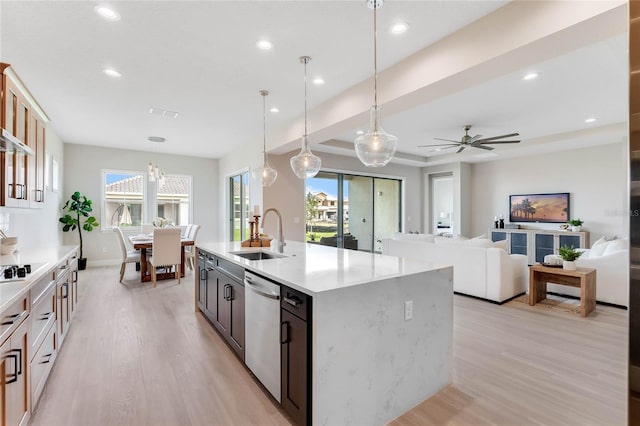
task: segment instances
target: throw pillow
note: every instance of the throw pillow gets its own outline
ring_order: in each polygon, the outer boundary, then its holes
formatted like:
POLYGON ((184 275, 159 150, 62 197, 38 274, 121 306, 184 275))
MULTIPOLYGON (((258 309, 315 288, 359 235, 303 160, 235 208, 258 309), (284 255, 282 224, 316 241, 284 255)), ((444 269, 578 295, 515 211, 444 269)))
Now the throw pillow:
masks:
POLYGON ((502 240, 493 242, 493 247, 504 249, 506 252, 508 247, 507 244, 507 240, 502 240))
POLYGON ((590 258, 602 256, 606 249, 610 243, 610 242, 605 239, 605 237, 602 237, 593 243, 590 251, 589 256, 590 258))
POLYGON ((605 256, 612 254, 619 251, 628 249, 628 240, 626 239, 617 239, 610 241, 607 246, 602 255, 605 256))

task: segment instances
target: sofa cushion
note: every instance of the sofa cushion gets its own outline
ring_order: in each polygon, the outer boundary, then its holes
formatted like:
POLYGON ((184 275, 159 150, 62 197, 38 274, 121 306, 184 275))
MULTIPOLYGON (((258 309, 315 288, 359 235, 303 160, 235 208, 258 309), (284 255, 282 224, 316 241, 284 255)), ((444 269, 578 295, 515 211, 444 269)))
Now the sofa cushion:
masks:
POLYGON ((414 241, 427 242, 434 243, 435 241, 434 235, 430 234, 415 234, 407 233, 395 232, 392 238, 395 240, 405 240, 414 241))
POLYGON ((616 239, 611 241, 607 244, 607 245, 602 255, 607 256, 619 251, 628 249, 628 240, 626 239, 616 239))

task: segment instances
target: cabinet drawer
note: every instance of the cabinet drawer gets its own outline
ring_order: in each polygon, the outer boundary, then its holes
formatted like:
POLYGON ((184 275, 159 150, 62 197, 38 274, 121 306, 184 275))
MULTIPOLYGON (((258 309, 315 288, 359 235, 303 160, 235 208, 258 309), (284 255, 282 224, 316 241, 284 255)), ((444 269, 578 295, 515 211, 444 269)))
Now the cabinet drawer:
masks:
POLYGON ((0 344, 2 344, 18 327, 27 316, 28 314, 28 298, 26 295, 15 302, 1 315, 0 322, 0 344))
POLYGON ((39 304, 42 299, 43 295, 48 291, 51 284, 55 281, 53 271, 50 271, 44 276, 36 283, 32 286, 30 291, 31 311, 33 311, 35 305, 39 304))
POLYGON ((35 354, 36 350, 43 342, 51 325, 55 323, 56 317, 55 311, 56 309, 56 285, 55 281, 51 281, 45 292, 39 298, 37 304, 32 306, 31 313, 31 325, 29 337, 30 343, 30 353, 35 354))
POLYGON ((50 328, 42 344, 36 353, 31 363, 31 399, 32 407, 35 407, 43 390, 52 366, 57 356, 56 326, 50 328))
POLYGON ((311 297, 301 292, 285 286, 281 286, 281 307, 302 319, 306 321, 310 321, 311 311, 311 297))
POLYGON ((244 281, 244 268, 233 263, 222 259, 218 259, 218 268, 239 281, 242 282, 244 281))

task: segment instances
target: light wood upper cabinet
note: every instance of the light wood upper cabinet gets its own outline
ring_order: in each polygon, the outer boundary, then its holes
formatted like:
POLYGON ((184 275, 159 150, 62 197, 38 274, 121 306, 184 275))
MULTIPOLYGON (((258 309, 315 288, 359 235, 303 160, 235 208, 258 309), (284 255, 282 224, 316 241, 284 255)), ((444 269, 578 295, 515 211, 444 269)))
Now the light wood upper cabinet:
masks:
POLYGON ((1 152, 0 157, 0 176, 2 180, 0 188, 0 206, 31 208, 43 208, 45 200, 45 160, 46 156, 45 133, 48 119, 19 77, 8 64, 0 63, 1 80, 0 91, 0 126, 11 134, 33 151, 31 156, 20 150, 1 152))

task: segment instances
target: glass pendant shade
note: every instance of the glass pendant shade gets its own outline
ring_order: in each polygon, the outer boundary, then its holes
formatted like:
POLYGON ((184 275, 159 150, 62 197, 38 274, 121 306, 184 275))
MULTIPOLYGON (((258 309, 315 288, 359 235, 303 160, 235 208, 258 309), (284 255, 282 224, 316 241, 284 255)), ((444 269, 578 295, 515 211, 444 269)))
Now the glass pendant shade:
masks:
POLYGON ((258 169, 254 169, 252 172, 252 178, 256 181, 262 182, 262 187, 267 187, 271 186, 275 182, 277 178, 278 172, 268 164, 265 154, 264 162, 262 167, 258 169))
POLYGON ((310 149, 307 131, 307 71, 306 66, 312 59, 306 55, 299 58, 304 67, 304 132, 301 140, 302 146, 300 153, 290 159, 290 165, 295 175, 301 179, 312 178, 319 172, 321 165, 321 158, 313 154, 310 149))
POLYGON ((268 164, 266 149, 266 104, 265 97, 270 93, 266 90, 258 91, 263 98, 263 164, 261 168, 252 170, 252 178, 256 181, 262 182, 262 187, 269 187, 276 181, 278 172, 268 164))
POLYGON ((368 167, 381 167, 386 165, 394 156, 397 146, 398 138, 387 133, 380 127, 380 109, 375 105, 370 108, 370 127, 366 133, 356 138, 355 143, 355 150, 358 157, 363 164, 368 167))
POLYGON ((374 68, 374 104, 370 110, 370 127, 366 133, 356 138, 354 143, 357 156, 364 165, 368 167, 380 167, 384 166, 392 159, 395 154, 398 138, 385 132, 381 127, 380 109, 378 105, 377 84, 377 14, 376 10, 383 6, 383 0, 367 0, 368 7, 373 10, 373 22, 374 68))
POLYGON ((296 176, 302 179, 314 177, 319 172, 321 165, 321 158, 313 154, 310 149, 306 135, 302 135, 302 148, 300 153, 290 159, 290 164, 292 169, 296 176))

